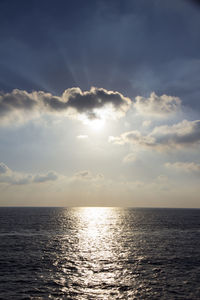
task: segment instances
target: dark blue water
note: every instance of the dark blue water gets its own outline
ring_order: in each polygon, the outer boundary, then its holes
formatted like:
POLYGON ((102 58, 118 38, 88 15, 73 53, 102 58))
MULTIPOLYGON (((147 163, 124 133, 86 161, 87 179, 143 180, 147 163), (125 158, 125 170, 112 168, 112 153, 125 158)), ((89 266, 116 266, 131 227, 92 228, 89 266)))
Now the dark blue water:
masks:
POLYGON ((0 208, 0 299, 129 299, 200 299, 200 210, 178 209, 132 209, 110 208, 76 208, 72 209, 54 208, 0 208))

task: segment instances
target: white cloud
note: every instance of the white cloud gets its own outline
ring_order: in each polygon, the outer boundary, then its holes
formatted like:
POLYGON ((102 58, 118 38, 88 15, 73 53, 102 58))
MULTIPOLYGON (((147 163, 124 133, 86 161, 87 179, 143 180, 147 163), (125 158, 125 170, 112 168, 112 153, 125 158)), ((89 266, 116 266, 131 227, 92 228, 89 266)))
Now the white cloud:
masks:
POLYGON ((138 96, 135 98, 136 102, 135 101, 134 106, 138 113, 142 114, 143 115, 166 116, 173 113, 178 111, 179 110, 181 105, 181 101, 180 98, 172 96, 164 95, 159 96, 154 93, 156 92, 152 92, 149 98, 138 96))
POLYGON ((190 146, 192 146, 200 143, 200 120, 192 121, 183 120, 183 121, 177 124, 170 126, 163 126, 155 127, 151 134, 152 137, 154 137, 158 146, 161 145, 173 148, 173 147, 180 148, 190 146))
POLYGON ((126 132, 117 137, 112 137, 114 136, 109 137, 109 142, 122 145, 126 144, 130 144, 137 145, 148 148, 153 148, 160 151, 165 150, 179 149, 194 146, 200 144, 200 120, 190 121, 185 120, 172 126, 167 125, 155 127, 152 132, 147 135, 143 135, 137 130, 126 132))
POLYGON ((109 136, 109 142, 116 144, 122 145, 127 144, 131 144, 147 146, 153 146, 155 142, 155 140, 153 137, 146 135, 148 136, 143 136, 138 130, 134 130, 132 131, 126 132, 122 134, 118 137, 109 136))

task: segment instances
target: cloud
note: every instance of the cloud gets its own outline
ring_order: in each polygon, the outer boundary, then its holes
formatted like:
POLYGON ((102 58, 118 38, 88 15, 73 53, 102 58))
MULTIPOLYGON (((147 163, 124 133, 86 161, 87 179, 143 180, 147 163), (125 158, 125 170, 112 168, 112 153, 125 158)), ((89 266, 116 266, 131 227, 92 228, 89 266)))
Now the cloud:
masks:
POLYGON ((153 137, 149 136, 144 136, 137 130, 132 131, 126 132, 117 137, 110 136, 109 138, 109 142, 116 144, 122 145, 127 144, 132 144, 146 146, 150 146, 148 147, 154 146, 155 142, 155 140, 153 137))
POLYGON ((23 185, 28 184, 32 182, 32 176, 30 175, 25 175, 13 172, 14 171, 10 171, 7 175, 7 173, 3 175, 1 173, 0 178, 0 183, 2 183, 14 185, 23 185))
POLYGON ((0 175, 3 174, 8 173, 9 172, 9 168, 3 163, 1 161, 0 166, 0 175))
POLYGON ((129 153, 128 155, 123 158, 123 162, 125 163, 134 162, 137 160, 137 157, 135 153, 129 153))
POLYGON ((173 169, 186 172, 196 172, 200 173, 200 164, 199 164, 192 162, 179 162, 171 163, 167 162, 169 163, 165 163, 165 167, 170 168, 168 169, 173 169))
POLYGON ((58 175, 55 172, 51 171, 49 172, 47 173, 49 174, 43 175, 40 174, 35 176, 34 175, 33 182, 40 183, 46 182, 49 181, 54 181, 58 179, 58 175))
POLYGON ((165 116, 176 112, 180 109, 181 103, 181 102, 180 98, 172 96, 164 95, 159 96, 152 92, 149 98, 138 96, 135 98, 136 102, 135 101, 134 106, 137 112, 144 115, 165 116))
POLYGON ((150 120, 145 120, 144 122, 143 120, 142 126, 145 127, 149 127, 151 125, 152 121, 150 120))
POLYGON ((194 146, 200 144, 200 120, 192 121, 183 120, 183 121, 174 125, 170 126, 167 125, 155 127, 151 133, 147 135, 143 135, 138 131, 132 131, 126 132, 122 134, 118 137, 112 137, 114 136, 109 137, 109 142, 122 145, 126 144, 130 144, 137 145, 148 148, 153 148, 157 150, 166 150, 179 149, 194 146))
POLYGON ((200 120, 192 121, 183 120, 183 121, 174 125, 170 126, 163 126, 155 127, 152 133, 151 132, 151 137, 154 137, 158 146, 161 145, 168 147, 174 148, 179 148, 196 145, 200 143, 200 120))
POLYGON ((95 175, 91 173, 91 172, 87 170, 82 170, 84 171, 80 171, 76 173, 75 172, 74 179, 85 180, 101 180, 105 177, 101 174, 97 174, 95 175))
MULTIPOLYGON (((46 93, 42 91, 34 91, 30 93, 26 91, 16 89, 9 93, 0 92, 0 120, 12 121, 14 117, 25 119, 28 113, 30 119, 33 113, 39 114, 44 113, 56 113, 58 114, 65 113, 69 116, 78 117, 76 116, 85 115, 89 119, 97 119, 102 117, 102 110, 106 109, 111 112, 108 117, 118 118, 123 116, 129 108, 131 104, 131 100, 120 93, 115 91, 111 91, 101 88, 90 87, 92 88, 88 91, 83 91, 79 88, 70 88, 64 91, 64 93, 60 96, 54 96, 50 93, 46 93)), ((103 115, 106 115, 105 111, 103 115)))
POLYGON ((37 103, 37 97, 34 97, 35 92, 33 93, 29 93, 25 91, 20 91, 22 90, 15 89, 10 93, 6 93, 0 92, 0 117, 2 117, 12 112, 13 111, 18 111, 22 110, 24 111, 28 110, 32 110, 37 103))
POLYGON ((76 137, 79 139, 87 139, 88 137, 88 135, 80 135, 76 137))
POLYGON ((63 93, 63 97, 67 102, 67 106, 75 109, 77 112, 82 113, 82 112, 86 113, 90 116, 91 114, 91 118, 95 117, 95 113, 94 111, 95 109, 99 109, 104 107, 107 105, 112 105, 112 106, 115 110, 119 112, 124 113, 129 109, 131 102, 132 101, 128 98, 123 96, 121 93, 112 91, 107 91, 106 89, 93 87, 88 91, 82 92, 80 88, 76 88, 68 89, 63 93))
POLYGON ((37 174, 33 176, 32 174, 25 174, 17 172, 15 172, 7 167, 4 163, 0 163, 0 183, 4 183, 14 185, 23 185, 33 183, 41 183, 49 181, 54 181, 58 179, 58 175, 55 172, 51 171, 46 174, 37 174))
POLYGON ((90 172, 86 170, 87 171, 81 171, 75 174, 75 177, 79 179, 84 179, 88 180, 92 178, 92 176, 90 172))

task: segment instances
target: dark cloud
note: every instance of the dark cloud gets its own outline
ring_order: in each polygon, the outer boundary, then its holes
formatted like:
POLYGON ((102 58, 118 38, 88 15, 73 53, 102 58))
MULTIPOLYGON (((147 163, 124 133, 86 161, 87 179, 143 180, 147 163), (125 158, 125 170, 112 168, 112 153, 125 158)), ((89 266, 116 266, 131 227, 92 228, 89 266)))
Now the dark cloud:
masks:
POLYGON ((189 147, 200 144, 200 120, 190 121, 185 120, 177 124, 170 126, 167 125, 155 127, 151 133, 147 135, 143 135, 138 131, 132 131, 124 133, 118 137, 109 137, 109 141, 116 144, 130 144, 142 146, 147 148, 151 148, 159 150, 165 150, 180 149, 185 147, 189 147))
POLYGON ((37 103, 32 94, 28 93, 25 91, 23 91, 15 89, 10 93, 6 93, 0 92, 0 117, 3 117, 15 110, 15 111, 19 110, 18 111, 22 110, 24 111, 28 110, 32 110, 36 104, 37 103))
POLYGON ((29 93, 25 91, 18 90, 14 90, 10 93, 5 93, 1 92, 0 97, 0 118, 7 118, 12 117, 12 113, 23 113, 30 112, 45 113, 52 112, 50 113, 68 112, 74 115, 80 114, 84 114, 91 119, 98 118, 99 116, 97 111, 105 107, 110 106, 113 112, 113 116, 118 117, 124 115, 129 108, 131 104, 131 100, 128 98, 123 96, 121 93, 113 91, 108 91, 102 88, 97 88, 93 87, 88 91, 83 91, 79 88, 72 88, 68 89, 60 96, 53 96, 52 94, 41 91, 29 93))
POLYGON ((64 92, 63 97, 67 99, 67 105, 75 109, 80 113, 85 112, 90 112, 94 110, 95 109, 99 109, 107 105, 111 105, 115 108, 116 112, 118 110, 126 112, 126 111, 129 107, 131 103, 130 99, 123 96, 121 93, 112 91, 108 91, 102 88, 98 88, 92 87, 89 92, 83 92, 79 89, 69 89, 64 92))
POLYGON ((83 91, 79 88, 72 88, 65 90, 61 98, 62 99, 56 98, 52 98, 43 96, 43 100, 44 104, 49 106, 52 110, 56 110, 60 111, 69 109, 70 108, 74 109, 78 113, 82 113, 86 114, 90 118, 96 118, 97 116, 95 111, 104 107, 108 105, 112 106, 116 113, 118 112, 125 113, 129 108, 131 104, 131 100, 128 98, 123 96, 121 93, 113 91, 107 91, 106 89, 93 87, 88 91, 83 91))

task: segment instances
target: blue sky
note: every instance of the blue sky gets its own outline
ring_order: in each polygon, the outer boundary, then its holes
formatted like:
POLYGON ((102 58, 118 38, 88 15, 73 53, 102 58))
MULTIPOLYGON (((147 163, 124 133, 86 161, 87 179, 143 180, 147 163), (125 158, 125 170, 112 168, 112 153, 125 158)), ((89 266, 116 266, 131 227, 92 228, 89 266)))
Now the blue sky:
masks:
POLYGON ((200 207, 198 198, 200 170, 199 150, 200 136, 200 41, 199 37, 200 19, 200 7, 198 1, 181 0, 169 1, 154 0, 146 1, 117 1, 50 1, 9 1, 0 0, 0 173, 1 205, 108 205, 186 207, 200 207))

